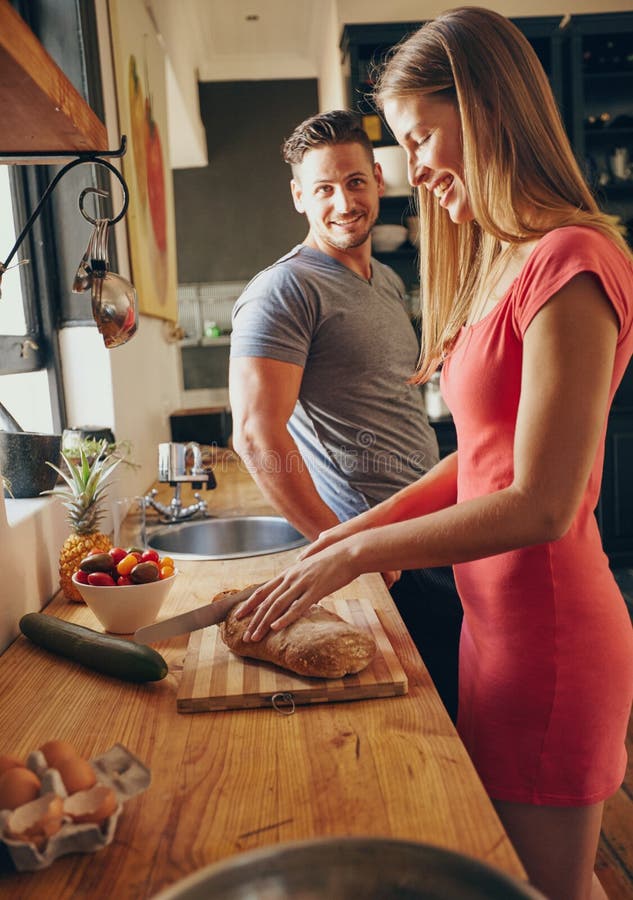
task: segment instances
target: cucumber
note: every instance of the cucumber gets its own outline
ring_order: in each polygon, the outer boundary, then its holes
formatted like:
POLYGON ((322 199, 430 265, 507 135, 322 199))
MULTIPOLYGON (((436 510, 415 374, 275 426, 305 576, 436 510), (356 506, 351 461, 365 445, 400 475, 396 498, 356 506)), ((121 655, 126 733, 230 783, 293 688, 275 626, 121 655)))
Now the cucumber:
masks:
POLYGON ((19 626, 22 633, 37 645, 104 674, 133 682, 159 681, 167 675, 168 667, 164 658, 150 646, 138 644, 62 620, 56 617, 39 613, 28 613, 20 619, 19 626))

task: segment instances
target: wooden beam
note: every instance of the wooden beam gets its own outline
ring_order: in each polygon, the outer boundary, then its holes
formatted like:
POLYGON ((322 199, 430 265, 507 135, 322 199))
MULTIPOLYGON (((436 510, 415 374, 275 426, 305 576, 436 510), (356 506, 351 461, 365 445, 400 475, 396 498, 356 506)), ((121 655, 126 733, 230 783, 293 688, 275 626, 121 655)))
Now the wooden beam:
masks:
MULTIPOLYGON (((0 157, 4 153, 23 153, 26 158, 29 154, 47 151, 65 153, 107 150, 107 134, 105 126, 46 51, 31 30, 7 0, 0 0, 0 157)), ((4 162, 21 162, 16 158, 4 162)))

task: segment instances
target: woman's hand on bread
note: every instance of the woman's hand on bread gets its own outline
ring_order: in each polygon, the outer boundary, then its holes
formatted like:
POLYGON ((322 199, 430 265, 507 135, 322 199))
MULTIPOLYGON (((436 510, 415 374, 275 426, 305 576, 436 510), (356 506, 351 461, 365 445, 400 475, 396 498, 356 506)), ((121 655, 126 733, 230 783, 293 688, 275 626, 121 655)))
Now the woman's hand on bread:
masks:
POLYGON ((339 540, 336 544, 297 562, 255 591, 250 598, 238 607, 235 614, 240 619, 252 612, 252 618, 242 640, 259 641, 271 630, 277 631, 297 620, 322 599, 347 584, 360 574, 348 543, 339 540))

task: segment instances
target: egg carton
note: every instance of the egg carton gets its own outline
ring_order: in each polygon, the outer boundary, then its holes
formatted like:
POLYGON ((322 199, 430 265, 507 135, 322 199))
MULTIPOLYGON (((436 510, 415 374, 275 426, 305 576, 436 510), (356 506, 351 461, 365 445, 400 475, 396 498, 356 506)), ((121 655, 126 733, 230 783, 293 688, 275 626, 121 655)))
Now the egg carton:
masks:
MULTIPOLYGON (((16 841, 4 835, 11 810, 0 810, 0 838, 6 846, 17 870, 22 871, 34 871, 48 867, 58 857, 71 853, 93 852, 107 846, 113 840, 118 820, 125 802, 132 797, 146 790, 151 780, 150 770, 122 745, 117 743, 107 751, 89 761, 97 776, 97 783, 110 787, 116 796, 117 806, 115 812, 100 825, 91 823, 74 824, 71 820, 65 821, 60 830, 48 840, 46 845, 41 851, 33 844, 22 841, 16 841)), ((52 791, 65 799, 68 794, 58 771, 48 767, 44 756, 40 750, 31 752, 27 759, 27 765, 41 780, 41 796, 52 791)))

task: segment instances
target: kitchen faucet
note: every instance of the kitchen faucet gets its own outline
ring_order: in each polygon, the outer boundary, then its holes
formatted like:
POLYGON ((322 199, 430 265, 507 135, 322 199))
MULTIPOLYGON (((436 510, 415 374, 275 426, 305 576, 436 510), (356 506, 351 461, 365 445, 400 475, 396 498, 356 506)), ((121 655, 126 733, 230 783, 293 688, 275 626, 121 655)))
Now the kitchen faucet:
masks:
POLYGON ((197 442, 181 443, 170 442, 158 444, 158 481, 167 482, 175 488, 174 495, 168 506, 156 500, 157 490, 153 489, 145 496, 144 501, 158 511, 161 516, 161 521, 168 524, 176 523, 200 513, 204 516, 208 516, 207 503, 195 492, 196 503, 183 507, 181 496, 181 486, 184 482, 191 483, 193 487, 199 489, 205 484, 207 490, 214 489, 217 485, 213 470, 203 467, 200 446, 197 442), (188 468, 190 452, 193 456, 193 464, 188 468))

